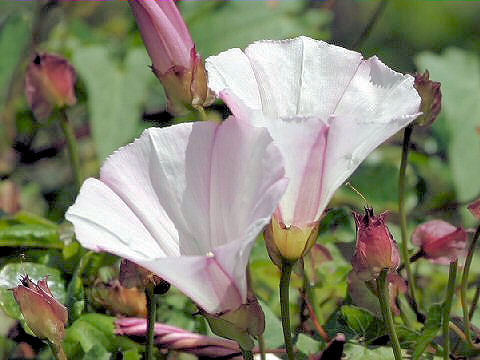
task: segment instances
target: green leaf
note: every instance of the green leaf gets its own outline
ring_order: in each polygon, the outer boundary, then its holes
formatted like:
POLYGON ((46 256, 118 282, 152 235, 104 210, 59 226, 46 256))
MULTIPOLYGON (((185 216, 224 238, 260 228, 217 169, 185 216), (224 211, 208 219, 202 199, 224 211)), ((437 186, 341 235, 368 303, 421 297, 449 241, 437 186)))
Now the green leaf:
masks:
POLYGON ((345 305, 341 307, 341 314, 347 325, 353 332, 365 340, 371 340, 376 338, 384 334, 385 330, 382 322, 368 311, 358 307, 349 305, 345 305))
POLYGON ((391 347, 386 347, 368 348, 364 346, 349 342, 350 343, 345 344, 344 349, 345 358, 342 357, 342 359, 349 360, 393 360, 394 358, 393 352, 391 347))
POLYGON ((441 327, 442 321, 442 304, 436 304, 431 306, 428 312, 424 328, 421 334, 416 343, 412 357, 413 360, 419 359, 427 347, 432 341, 436 336, 441 327))
POLYGON ((105 348, 98 345, 95 345, 90 348, 90 350, 83 356, 83 360, 107 360, 111 358, 111 353, 107 352, 105 348))
POLYGON ((73 48, 73 62, 79 75, 85 82, 89 96, 88 100, 89 118, 99 161, 102 161, 115 150, 129 142, 139 134, 142 105, 146 96, 148 84, 155 79, 148 67, 151 63, 144 49, 140 48, 129 50, 121 64, 109 52, 104 46, 80 47, 73 48))
POLYGON ((12 340, 8 338, 2 336, 1 338, 0 336, 0 359, 10 359, 10 353, 15 349, 16 345, 16 343, 12 340))
POLYGON ((266 348, 275 348, 279 347, 284 344, 284 340, 282 332, 280 329, 282 329, 282 325, 280 320, 278 318, 268 306, 267 304, 259 300, 259 302, 265 315, 265 321, 266 323, 265 330, 263 335, 264 339, 266 348))
POLYGON ((126 351, 122 352, 123 360, 141 360, 141 356, 140 352, 136 349, 131 349, 126 351))
POLYGON ((0 56, 0 110, 2 108, 10 81, 23 50, 30 38, 30 26, 31 20, 25 15, 12 14, 8 16, 4 23, 0 25, 0 54, 8 54, 8 56, 0 56))
POLYGON ((83 315, 79 318, 67 329, 64 344, 68 359, 80 356, 82 353, 87 354, 91 351, 97 351, 91 349, 99 348, 111 353, 132 350, 137 351, 141 351, 142 347, 133 341, 125 337, 116 336, 114 333, 114 327, 115 318, 106 315, 93 313, 83 315))
POLYGON ((320 352, 321 348, 320 347, 321 343, 308 336, 301 333, 300 335, 299 333, 297 340, 295 344, 296 348, 306 355, 316 354, 320 352))
MULTIPOLYGON (((428 69, 432 80, 441 82, 442 98, 443 120, 448 139, 448 158, 457 195, 459 201, 468 201, 476 197, 480 192, 480 182, 474 180, 480 178, 480 163, 479 159, 480 147, 480 137, 477 129, 479 125, 480 111, 480 61, 476 54, 456 48, 449 48, 440 55, 429 53, 423 53, 416 57, 417 66, 421 69, 428 69)), ((434 127, 438 131, 442 125, 438 120, 434 127)))
POLYGON ((13 318, 20 320, 22 317, 18 306, 13 296, 11 289, 15 287, 19 284, 21 275, 27 274, 35 283, 48 275, 48 285, 50 290, 56 299, 63 303, 65 300, 65 284, 60 271, 56 269, 41 264, 25 262, 26 263, 11 263, 4 266, 0 272, 0 307, 4 310, 6 314, 13 318))
POLYGON ((36 224, 16 224, 0 229, 0 246, 19 247, 37 247, 63 249, 64 243, 59 238, 59 234, 56 228, 48 226, 36 224))
MULTIPOLYGON (((300 16, 296 15, 305 9, 306 3, 302 1, 286 1, 278 2, 273 6, 270 2, 256 1, 209 2, 199 1, 181 3, 182 13, 185 18, 199 51, 205 57, 233 47, 244 47, 254 41, 264 39, 282 39, 301 35, 314 34, 318 35, 318 29, 327 26, 331 18, 329 10, 319 9, 309 9, 300 16)), ((326 33, 321 34, 326 37, 326 33)))

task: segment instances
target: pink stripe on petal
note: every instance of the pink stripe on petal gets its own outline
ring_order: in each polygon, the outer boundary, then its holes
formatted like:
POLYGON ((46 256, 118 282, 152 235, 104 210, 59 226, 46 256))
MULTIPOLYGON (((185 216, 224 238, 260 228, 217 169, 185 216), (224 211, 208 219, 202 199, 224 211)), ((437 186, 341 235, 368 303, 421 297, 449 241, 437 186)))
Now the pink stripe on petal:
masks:
POLYGON ((318 214, 322 191, 323 176, 328 136, 329 126, 325 124, 319 131, 317 139, 310 150, 310 154, 305 167, 294 212, 293 224, 299 227, 309 225, 318 218, 318 214))

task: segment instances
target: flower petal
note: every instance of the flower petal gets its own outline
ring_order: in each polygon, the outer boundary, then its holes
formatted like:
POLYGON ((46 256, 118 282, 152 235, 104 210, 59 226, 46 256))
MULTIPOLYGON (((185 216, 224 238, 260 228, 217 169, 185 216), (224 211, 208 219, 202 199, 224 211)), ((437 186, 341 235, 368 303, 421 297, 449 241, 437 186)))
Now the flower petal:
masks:
POLYGON ((87 179, 75 203, 68 211, 66 217, 73 222, 79 240, 83 246, 99 251, 104 250, 126 258, 157 274, 177 287, 208 312, 219 312, 236 308, 246 301, 246 267, 251 248, 259 233, 269 220, 286 188, 282 158, 266 129, 252 126, 245 121, 232 117, 222 123, 208 122, 183 124, 161 129, 149 129, 136 141, 113 154, 101 169, 101 180, 87 179))
POLYGON ((320 207, 326 207, 335 190, 347 179, 364 159, 379 145, 412 121, 419 115, 418 111, 421 100, 413 86, 413 77, 394 72, 374 57, 361 64, 346 90, 335 111, 331 120, 326 157, 324 180, 322 192, 322 203, 320 207))
MULTIPOLYGON (((170 128, 146 130, 139 139, 117 151, 107 159, 100 172, 100 180, 113 190, 135 214, 158 243, 167 256, 180 255, 179 243, 180 239, 179 233, 184 237, 189 237, 189 231, 181 209, 182 197, 186 187, 185 172, 185 153, 192 129, 192 124, 181 124, 170 128)), ((196 248, 189 249, 192 253, 199 252, 196 248)))
POLYGON ((287 183, 281 154, 273 144, 271 137, 266 129, 252 126, 242 119, 230 117, 218 129, 212 154, 210 208, 211 234, 212 248, 237 240, 251 241, 255 239, 264 226, 269 222, 270 218, 285 190, 287 183))
POLYGON ((244 52, 238 49, 232 49, 207 59, 206 65, 209 75, 209 86, 217 95, 221 95, 235 114, 248 113, 255 126, 267 126, 286 161, 286 175, 291 181, 281 205, 282 216, 286 226, 291 222, 312 222, 318 219, 335 191, 353 172, 371 151, 419 115, 420 98, 413 85, 413 78, 393 71, 380 62, 376 57, 363 61, 361 54, 304 37, 281 41, 261 41, 248 46, 244 52), (312 134, 310 120, 303 120, 304 133, 293 132, 288 120, 294 118, 298 120, 315 118, 320 123, 329 125, 328 136, 320 124, 312 134), (303 150, 303 161, 299 161, 299 155, 303 150), (313 162, 307 162, 310 155, 313 162), (295 141, 299 147, 292 146, 295 141))
POLYGON ((142 261, 138 264, 157 274, 180 290, 208 313, 215 313, 237 308, 241 305, 243 300, 235 281, 219 264, 215 256, 182 256, 177 258, 173 257, 142 261))
POLYGON ((97 179, 87 179, 82 187, 74 205, 69 208, 66 214, 66 219, 73 223, 78 241, 85 247, 97 251, 107 251, 132 260, 146 259, 165 256, 165 253, 136 215, 107 185, 97 179))

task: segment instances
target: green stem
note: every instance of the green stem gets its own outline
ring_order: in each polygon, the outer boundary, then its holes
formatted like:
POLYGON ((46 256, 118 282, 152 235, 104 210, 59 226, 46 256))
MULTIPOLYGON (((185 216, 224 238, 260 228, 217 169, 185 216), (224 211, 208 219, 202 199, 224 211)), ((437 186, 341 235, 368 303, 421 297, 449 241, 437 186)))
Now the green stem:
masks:
POLYGON ((385 323, 389 334, 394 355, 396 360, 401 360, 402 358, 401 349, 399 341, 396 333, 392 314, 389 301, 390 297, 389 296, 388 282, 387 279, 388 269, 384 269, 380 274, 376 281, 377 281, 377 288, 378 296, 383 317, 385 323))
POLYGON ((52 353, 54 356, 56 360, 67 360, 67 358, 62 346, 59 343, 58 345, 52 342, 48 341, 47 341, 52 353))
POLYGON ((282 260, 281 274, 280 285, 280 295, 281 315, 282 325, 284 336, 287 355, 289 360, 295 360, 291 332, 290 320, 289 307, 289 289, 291 273, 293 268, 294 263, 290 262, 286 260, 282 260))
POLYGON ((472 260, 476 244, 480 236, 480 226, 478 226, 468 250, 467 256, 465 262, 461 283, 461 287, 460 294, 463 313, 465 332, 466 338, 469 346, 474 347, 475 345, 471 339, 471 327, 470 322, 471 318, 469 314, 468 306, 466 297, 469 273, 472 260))
POLYGON ((413 129, 413 125, 410 125, 405 128, 402 150, 402 155, 399 174, 399 200, 398 198, 400 220, 401 236, 401 251, 403 263, 407 274, 408 285, 409 293, 415 312, 418 310, 417 305, 415 287, 415 280, 410 265, 408 248, 407 220, 405 206, 406 171, 408 160, 408 156, 410 140, 413 129))
POLYGON ((478 301, 480 297, 480 286, 477 286, 475 292, 471 307, 470 308, 468 316, 469 320, 471 321, 475 312, 476 308, 478 304, 478 301))
POLYGON ((65 136, 69 154, 70 162, 72 168, 77 191, 79 190, 83 180, 80 158, 76 139, 74 130, 72 125, 68 118, 67 114, 65 109, 60 109, 60 124, 65 136))
POLYGON ((455 286, 457 271, 457 261, 455 261, 450 263, 448 284, 446 296, 443 308, 442 329, 443 336, 444 340, 444 344, 443 359, 449 360, 450 348, 449 326, 450 320, 450 315, 453 297, 455 290, 455 286))
POLYGON ((146 353, 145 360, 154 360, 153 353, 153 349, 155 329, 156 315, 156 300, 154 290, 154 286, 149 285, 145 288, 147 303, 147 326, 148 330, 147 334, 146 353))
POLYGON ((375 10, 372 16, 359 37, 357 39, 352 46, 352 49, 358 49, 369 36, 375 25, 384 11, 388 2, 387 0, 381 0, 381 1, 378 6, 375 10))
POLYGON ((263 335, 259 335, 258 338, 258 343, 261 360, 266 360, 265 345, 265 343, 263 335))
POLYGON ((67 287, 66 300, 66 305, 69 312, 68 320, 70 324, 76 319, 74 305, 78 300, 77 295, 80 288, 80 293, 83 298, 83 285, 82 274, 84 273, 85 269, 89 262, 91 257, 95 254, 93 251, 86 251, 81 257, 72 275, 72 278, 67 287))
POLYGON ((253 352, 250 350, 244 350, 242 349, 243 358, 246 360, 254 360, 253 352))

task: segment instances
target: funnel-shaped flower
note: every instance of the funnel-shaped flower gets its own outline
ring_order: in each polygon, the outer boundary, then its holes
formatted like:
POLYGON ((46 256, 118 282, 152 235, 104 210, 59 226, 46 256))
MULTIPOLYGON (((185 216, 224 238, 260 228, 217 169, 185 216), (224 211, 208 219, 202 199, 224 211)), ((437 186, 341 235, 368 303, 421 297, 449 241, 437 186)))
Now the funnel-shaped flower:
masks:
POLYGON ((173 111, 181 111, 184 105, 202 105, 206 101, 208 92, 206 74, 202 60, 196 51, 192 38, 184 21, 173 0, 131 0, 130 4, 138 25, 145 45, 153 64, 153 71, 161 81, 168 97, 173 111))
POLYGON ((467 233, 462 227, 458 228, 442 220, 432 220, 418 226, 412 235, 412 240, 413 244, 420 247, 424 257, 435 263, 447 265, 451 262, 455 261, 458 257, 464 253, 467 239, 467 233))
POLYGON ((109 252, 128 259, 151 271, 181 290, 208 313, 216 313, 234 309, 245 303, 247 298, 246 266, 251 248, 258 234, 268 222, 287 186, 281 157, 266 129, 253 127, 233 116, 220 124, 215 122, 187 123, 159 129, 149 129, 135 142, 119 150, 107 159, 100 172, 100 180, 92 179, 86 180, 74 205, 67 210, 66 218, 74 224, 77 237, 82 245, 93 250, 109 252))
POLYGON ((55 106, 59 107, 76 104, 76 99, 74 89, 76 78, 74 69, 65 59, 59 56, 51 54, 41 54, 36 56, 27 68, 25 82, 25 92, 29 104, 36 117, 42 119, 47 118, 51 113, 55 106))
MULTIPOLYGON (((289 180, 289 185, 275 215, 278 224, 288 230, 292 225, 297 229, 313 228, 321 216, 337 188, 347 179, 371 151, 417 117, 421 99, 413 85, 413 77, 395 72, 374 57, 364 61, 361 54, 305 37, 283 41, 260 41, 249 46, 244 50, 232 49, 207 59, 206 63, 209 87, 226 102, 234 114, 248 114, 256 125, 267 127, 285 159, 286 176, 289 180)), ((305 252, 311 232, 306 231, 299 254, 305 252)))
POLYGON ((386 225, 384 220, 388 213, 383 213, 377 216, 374 215, 373 209, 369 208, 365 208, 365 215, 360 214, 355 212, 353 213, 357 229, 357 238, 356 249, 352 261, 353 269, 359 278, 364 281, 369 281, 377 278, 382 270, 387 269, 391 272, 395 271, 399 265, 400 261, 400 257, 396 243, 386 225))
POLYGON ((47 339, 54 344, 61 350, 61 345, 65 332, 64 328, 68 318, 67 309, 59 301, 55 299, 48 287, 47 278, 40 280, 36 285, 27 275, 22 278, 20 285, 13 289, 13 294, 18 304, 26 322, 29 327, 36 336, 42 339, 47 339))

